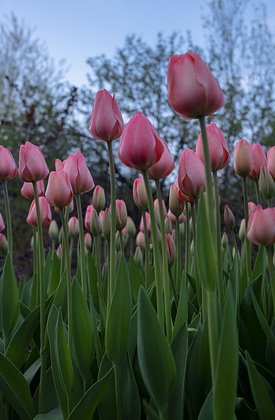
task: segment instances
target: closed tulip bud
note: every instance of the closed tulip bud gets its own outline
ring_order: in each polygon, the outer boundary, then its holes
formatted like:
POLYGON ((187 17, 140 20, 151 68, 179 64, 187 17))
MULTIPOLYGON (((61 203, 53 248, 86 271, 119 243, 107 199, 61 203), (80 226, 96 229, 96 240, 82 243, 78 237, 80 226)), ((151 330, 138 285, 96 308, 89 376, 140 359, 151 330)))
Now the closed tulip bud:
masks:
POLYGON ((122 115, 120 111, 119 107, 114 96, 113 96, 105 89, 104 89, 97 92, 95 100, 90 119, 89 130, 92 136, 97 140, 111 141, 121 136, 123 129, 124 125, 122 115))
POLYGON ((48 229, 49 237, 53 240, 58 240, 59 236, 59 229, 56 221, 54 220, 52 220, 49 226, 49 231, 48 229))
POLYGON ((142 266, 143 264, 143 256, 142 251, 140 247, 136 247, 136 249, 134 255, 134 259, 137 265, 138 265, 142 266))
POLYGON ((85 232, 84 241, 85 247, 88 251, 92 251, 92 239, 91 234, 87 232, 86 234, 85 232))
POLYGON ((172 184, 170 188, 169 195, 169 209, 171 213, 175 216, 179 216, 182 214, 185 202, 183 193, 180 190, 176 184, 172 184))
MULTIPOLYGON (((21 189, 21 194, 25 199, 32 200, 34 199, 34 192, 33 183, 31 182, 24 182, 24 183, 21 189)), ((38 196, 43 196, 45 188, 44 187, 44 180, 41 180, 37 181, 36 185, 38 196)))
POLYGON ((264 198, 268 200, 272 198, 274 194, 274 181, 270 173, 267 168, 268 167, 262 167, 260 172, 259 183, 259 188, 261 193, 264 198))
POLYGON ((253 143, 252 145, 251 143, 252 166, 251 173, 250 171, 249 177, 254 180, 259 180, 260 174, 260 172, 262 168, 267 166, 267 161, 265 153, 261 145, 253 143))
POLYGON ((126 225, 128 233, 130 237, 134 237, 136 234, 136 228, 135 224, 133 220, 129 215, 127 218, 127 225, 126 225))
POLYGON ((120 231, 126 226, 127 222, 127 210, 126 205, 124 200, 121 200, 117 199, 116 202, 116 228, 120 231))
POLYGON ((164 146, 164 150, 160 159, 153 165, 148 169, 148 175, 150 179, 159 180, 170 175, 174 168, 174 161, 173 157, 168 148, 168 147, 164 141, 162 141, 162 142, 164 146))
POLYGON ((97 211, 94 209, 95 210, 91 212, 90 226, 90 230, 93 235, 94 236, 99 236, 97 235, 101 234, 101 225, 97 211))
POLYGON ((252 158, 251 145, 244 139, 240 139, 237 143, 234 148, 234 154, 233 159, 234 169, 236 173, 237 174, 242 177, 246 177, 251 173, 252 169, 252 158))
POLYGON ((195 152, 191 150, 186 148, 180 155, 178 177, 178 184, 179 188, 189 199, 189 201, 193 201, 199 194, 205 184, 205 177, 204 166, 202 162, 198 156, 195 152))
POLYGON ((47 177, 49 170, 45 160, 44 156, 39 147, 29 142, 27 142, 20 146, 19 159, 19 175, 21 179, 25 182, 33 182, 41 180, 47 177))
POLYGON ((170 266, 174 261, 176 256, 176 247, 175 242, 171 234, 167 232, 166 237, 167 252, 168 258, 168 262, 170 266))
POLYGON ((235 218, 233 213, 229 206, 226 204, 224 208, 224 221, 227 228, 231 231, 233 231, 235 226, 235 218))
POLYGON ((6 254, 8 250, 8 242, 6 236, 2 233, 0 233, 0 251, 2 254, 6 254))
POLYGON ((104 238, 109 241, 110 240, 110 236, 111 222, 110 211, 108 207, 104 212, 104 216, 102 218, 102 233, 104 238))
POLYGON ((92 203, 94 207, 98 213, 104 208, 106 203, 105 192, 103 188, 99 185, 96 185, 94 189, 92 199, 92 203))
POLYGON ((275 208, 269 208, 263 209, 261 205, 258 205, 254 212, 249 216, 247 231, 247 237, 253 244, 268 246, 275 242, 275 208))
POLYGON ((88 168, 84 157, 82 153, 78 149, 78 151, 72 154, 65 160, 64 164, 63 169, 69 176, 71 183, 73 191, 76 194, 84 193, 89 191, 94 188, 94 182, 91 174, 88 168))
MULTIPOLYGON (((154 212, 158 223, 160 224, 160 217, 159 204, 158 199, 155 199, 154 202, 154 212)), ((162 200, 162 204, 164 217, 168 216, 167 215, 167 209, 165 203, 165 202, 166 201, 162 200)))
POLYGON ((133 189, 133 198, 136 205, 136 206, 142 210, 147 210, 148 208, 148 201, 145 186, 143 178, 137 178, 134 180, 133 189))
POLYGON ((229 242, 228 239, 227 233, 225 231, 222 236, 221 243, 222 247, 225 249, 227 246, 229 242))
POLYGON ((275 146, 274 146, 270 148, 267 153, 267 166, 269 171, 273 178, 274 180, 275 178, 275 146))
POLYGON ((91 204, 87 206, 84 220, 84 224, 86 229, 90 231, 90 227, 91 217, 93 212, 97 212, 96 211, 93 205, 91 204))
POLYGON ((62 246, 60 243, 56 251, 57 258, 58 257, 61 261, 62 255, 62 246))
POLYGON ((256 209, 257 205, 253 202, 248 202, 248 211, 249 215, 256 209))
POLYGON ((172 234, 172 229, 173 231, 172 224, 171 220, 167 217, 165 219, 165 229, 166 233, 168 233, 172 234))
POLYGON ((245 223, 245 219, 242 219, 239 230, 239 239, 242 241, 244 241, 246 237, 246 230, 245 223))
POLYGON ((0 214, 0 232, 4 231, 5 227, 5 225, 1 212, 0 214))
POLYGON ((68 174, 62 170, 52 171, 49 176, 48 183, 45 195, 51 206, 59 208, 63 208, 67 206, 71 203, 73 194, 70 180, 68 174))
MULTIPOLYGON (((219 127, 215 123, 211 123, 206 128, 207 132, 209 151, 212 171, 216 171, 225 167, 228 161, 229 157, 229 152, 227 144, 223 134, 219 127)), ((204 158, 202 137, 200 132, 197 142, 196 147, 196 153, 204 163, 204 158)))
POLYGON ((139 231, 136 237, 136 246, 142 249, 145 249, 145 235, 143 231, 139 231))
POLYGON ((73 216, 69 219, 68 223, 68 227, 69 235, 72 239, 77 239, 79 235, 79 221, 77 217, 73 216))
MULTIPOLYGON (((40 214, 43 227, 47 227, 50 223, 52 219, 51 210, 50 206, 46 198, 42 196, 43 197, 39 197, 39 202, 40 214)), ((26 222, 30 225, 37 227, 37 216, 35 200, 33 200, 31 204, 27 218, 26 222)))
POLYGON ((17 175, 17 167, 14 159, 9 149, 5 148, 4 146, 0 145, 0 180, 3 181, 7 181, 13 178, 17 175))
POLYGON ((121 137, 119 150, 118 154, 120 159, 126 166, 144 171, 159 161, 164 151, 164 145, 151 123, 142 113, 139 112, 133 116, 125 127, 121 137))
MULTIPOLYGON (((151 232, 151 229, 150 216, 149 212, 145 212, 146 225, 148 233, 149 232, 151 232)), ((143 216, 140 221, 140 225, 139 227, 140 231, 144 232, 144 227, 143 216)))
POLYGON ((168 101, 171 107, 181 116, 188 119, 197 118, 211 115, 223 106, 224 100, 223 93, 217 81, 206 64, 199 55, 190 51, 184 54, 171 56, 168 65, 168 101))

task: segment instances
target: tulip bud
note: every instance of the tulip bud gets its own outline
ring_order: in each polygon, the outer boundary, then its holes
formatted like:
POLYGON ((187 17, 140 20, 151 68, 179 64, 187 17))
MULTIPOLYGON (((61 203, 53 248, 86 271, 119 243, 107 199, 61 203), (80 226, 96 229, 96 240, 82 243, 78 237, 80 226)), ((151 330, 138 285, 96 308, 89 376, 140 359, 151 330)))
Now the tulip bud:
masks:
POLYGON ((134 180, 133 189, 133 198, 136 205, 136 206, 142 210, 147 210, 148 208, 148 201, 145 186, 143 178, 137 178, 134 180))
POLYGON ((134 237, 136 234, 136 228, 135 224, 133 220, 129 215, 127 218, 127 223, 126 228, 127 226, 128 233, 130 237, 134 237))
POLYGON ((233 213, 229 206, 226 204, 224 208, 224 221, 227 228, 231 231, 233 231, 235 226, 235 218, 233 213))
POLYGON ((99 185, 96 185, 94 189, 92 199, 92 203, 94 207, 98 213, 104 208, 106 203, 105 192, 103 188, 99 185))
MULTIPOLYGON (((167 217, 171 222, 174 226, 176 223, 176 216, 173 214, 172 214, 170 210, 169 210, 167 214, 167 217)), ((179 224, 180 224, 184 223, 186 219, 186 217, 184 213, 182 213, 178 216, 179 224)))
POLYGON ((1 232, 5 229, 5 225, 1 212, 0 214, 0 232, 1 232))
POLYGON ((60 243, 56 251, 57 258, 58 257, 61 261, 62 255, 62 246, 60 243))
POLYGON ((180 190, 176 184, 172 184, 170 188, 169 195, 169 209, 171 213, 175 216, 179 216, 183 211, 184 206, 184 202, 185 202, 183 193, 180 190))
POLYGON ((96 237, 97 236, 101 233, 101 225, 97 211, 94 209, 91 213, 90 226, 90 230, 92 234, 96 237))
MULTIPOLYGON (((40 197, 39 198, 39 204, 41 221, 43 226, 46 227, 49 225, 52 219, 51 209, 49 204, 47 200, 44 196, 40 197)), ((29 212, 26 220, 28 224, 37 227, 37 216, 35 200, 33 200, 29 209, 29 212)))
POLYGON ((249 217, 247 229, 247 237, 253 244, 268 246, 275 242, 275 208, 269 208, 263 209, 261 205, 258 205, 253 213, 249 217))
MULTIPOLYGON (((34 199, 34 192, 33 183, 31 182, 24 182, 24 183, 21 189, 21 194, 25 199, 32 200, 34 199)), ((44 180, 40 180, 36 182, 36 185, 38 196, 43 196, 44 194, 44 180)))
POLYGON ((110 240, 110 236, 111 222, 110 211, 108 207, 104 212, 104 216, 102 218, 102 233, 104 238, 108 241, 110 240))
MULTIPOLYGON (((207 126, 206 130, 208 139, 209 151, 211 166, 212 171, 216 171, 225 167, 228 161, 229 157, 229 152, 227 144, 222 132, 216 124, 212 122, 212 123, 207 126)), ((204 163, 204 158, 202 137, 200 132, 197 142, 196 147, 196 153, 204 163)))
POLYGON ((88 192, 94 188, 94 182, 91 174, 87 166, 86 161, 82 153, 78 149, 78 151, 72 154, 64 161, 63 170, 68 174, 71 184, 73 192, 77 194, 88 192))
POLYGON ((167 217, 165 219, 165 230, 167 234, 170 233, 168 234, 172 234, 172 224, 171 220, 167 217))
POLYGON ((267 168, 268 167, 262 167, 260 172, 259 183, 259 189, 264 198, 268 200, 272 198, 274 194, 274 181, 270 173, 267 168))
POLYGON ((178 185, 180 190, 188 197, 189 201, 193 201, 197 197, 204 186, 205 182, 205 175, 204 166, 202 162, 196 153, 192 150, 186 148, 180 155, 178 177, 178 185))
POLYGON ((145 249, 145 236, 144 232, 140 231, 139 231, 136 238, 136 243, 137 247, 142 248, 140 249, 145 249))
POLYGON ((226 232, 224 232, 221 240, 221 244, 224 249, 225 249, 229 242, 228 239, 228 237, 226 232))
POLYGON ((121 200, 117 199, 116 202, 116 226, 119 231, 120 231, 126 226, 127 222, 127 210, 126 205, 124 200, 121 200))
POLYGON ((173 157, 168 148, 168 147, 164 141, 162 141, 162 142, 164 146, 164 150, 160 159, 153 165, 148 169, 148 175, 150 179, 159 180, 170 175, 174 168, 174 161, 173 157))
POLYGON ((6 254, 8 250, 8 242, 5 235, 2 233, 0 233, 0 251, 2 254, 6 254))
POLYGON ((142 266, 143 264, 143 256, 142 251, 140 247, 137 247, 134 254, 134 259, 137 264, 138 265, 142 266))
POLYGON ((245 219, 242 219, 239 230, 239 237, 241 241, 244 241, 246 237, 246 230, 245 223, 245 219))
POLYGON ((170 266, 174 261, 176 256, 176 247, 175 242, 171 234, 167 233, 169 234, 166 234, 166 242, 167 248, 168 262, 170 266))
POLYGON ((73 194, 70 180, 68 174, 62 170, 52 171, 49 176, 48 183, 45 195, 51 206, 59 208, 63 208, 67 206, 71 203, 73 194))
POLYGON ((45 160, 44 156, 39 147, 29 142, 25 142, 27 143, 20 145, 19 160, 19 175, 21 179, 25 182, 34 182, 46 178, 49 172, 49 170, 45 160))
POLYGON ((3 181, 7 181, 13 178, 17 175, 17 167, 14 159, 9 149, 5 148, 4 146, 0 145, 0 180, 3 181))
POLYGON ((90 234, 91 233, 86 232, 88 233, 85 233, 84 240, 85 248, 90 251, 92 251, 92 238, 90 234))
MULTIPOLYGON (((151 230, 150 216, 149 212, 145 212, 145 217, 147 230, 150 234, 151 230)), ((140 228, 139 226, 140 231, 144 232, 144 226, 143 217, 141 217, 140 224, 140 228)))
POLYGON ((249 177, 254 180, 259 180, 260 174, 260 172, 262 168, 267 166, 267 161, 264 150, 260 144, 256 144, 254 143, 250 145, 251 149, 252 161, 252 168, 249 177))
MULTIPOLYGON (((159 203, 158 199, 155 199, 154 202, 154 211, 158 224, 160 224, 160 218, 159 203)), ((162 199, 162 204, 164 217, 168 216, 167 215, 167 209, 165 203, 164 199, 163 201, 162 199)))
POLYGON ((73 239, 77 239, 79 235, 79 221, 77 217, 74 216, 70 218, 68 222, 68 226, 69 236, 73 239))
POLYGON ((234 155, 233 157, 234 169, 237 174, 242 177, 246 177, 251 173, 252 169, 252 158, 251 145, 244 139, 240 139, 237 143, 234 148, 234 155))
POLYGON ((53 240, 58 240, 59 232, 58 226, 56 221, 54 220, 52 220, 49 226, 49 231, 48 229, 49 237, 53 240))

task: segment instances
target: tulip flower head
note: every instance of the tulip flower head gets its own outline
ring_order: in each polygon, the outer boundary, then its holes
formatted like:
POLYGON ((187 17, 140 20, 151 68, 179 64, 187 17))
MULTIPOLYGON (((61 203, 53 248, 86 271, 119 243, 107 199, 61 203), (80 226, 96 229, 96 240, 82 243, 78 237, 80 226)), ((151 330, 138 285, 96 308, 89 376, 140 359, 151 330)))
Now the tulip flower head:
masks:
POLYGON ((169 193, 169 209, 172 215, 173 214, 176 218, 176 216, 180 216, 183 211, 185 201, 183 193, 180 190, 176 184, 172 184, 170 188, 169 193))
POLYGON ((7 181, 13 178, 17 175, 17 167, 14 159, 9 149, 5 148, 4 146, 0 145, 0 180, 3 181, 7 181))
POLYGON ((267 152, 267 166, 269 171, 273 178, 274 180, 275 178, 275 146, 272 146, 267 152))
POLYGON ((50 173, 47 187, 45 195, 49 202, 51 206, 59 208, 63 208, 71 204, 73 194, 72 189, 71 183, 68 174, 62 169, 57 171, 53 171, 50 173))
POLYGON ((87 192, 94 188, 94 182, 91 174, 88 168, 84 157, 82 153, 78 149, 78 151, 70 155, 64 162, 63 169, 69 176, 71 183, 73 191, 76 194, 87 192))
POLYGON ((263 209, 261 205, 258 205, 254 211, 250 214, 248 223, 247 232, 247 237, 253 244, 268 246, 275 242, 275 208, 269 208, 263 209))
POLYGON ((195 152, 191 150, 186 148, 180 155, 178 177, 178 185, 180 190, 188 197, 189 201, 193 201, 199 194, 205 183, 205 177, 204 166, 202 162, 198 156, 195 152))
MULTIPOLYGON (((52 217, 50 205, 47 199, 43 196, 39 198, 39 205, 42 224, 45 227, 49 226, 50 223, 52 219, 52 217)), ((30 206, 28 215, 26 220, 28 224, 37 227, 37 214, 35 200, 33 200, 30 206)))
POLYGON ((134 180, 133 189, 133 198, 136 205, 136 206, 142 210, 147 210, 148 208, 148 201, 145 186, 143 178, 137 178, 134 180))
POLYGON ((234 148, 234 154, 233 159, 234 169, 236 173, 237 174, 242 177, 246 177, 251 173, 252 169, 252 157, 251 146, 246 139, 240 139, 236 144, 234 148))
MULTIPOLYGON (((31 182, 24 182, 24 183, 21 189, 21 194, 25 199, 29 200, 33 200, 34 198, 34 192, 33 183, 31 182)), ((36 185, 38 196, 43 196, 44 194, 45 187, 44 186, 44 180, 40 180, 38 181, 37 181, 36 185)))
POLYGON ((44 156, 39 147, 29 142, 25 142, 27 143, 20 145, 19 158, 19 175, 21 179, 25 182, 35 182, 46 178, 49 172, 49 170, 45 160, 44 156))
MULTIPOLYGON (((212 171, 216 171, 221 169, 225 167, 228 161, 229 157, 229 152, 227 144, 222 132, 218 126, 214 123, 210 123, 206 128, 207 132, 208 141, 211 166, 212 171)), ((196 148, 196 152, 202 161, 204 162, 203 146, 201 133, 200 133, 197 141, 196 148)))
POLYGON ((174 160, 172 155, 168 147, 164 141, 162 141, 164 146, 164 150, 162 155, 158 162, 157 162, 148 169, 148 175, 150 179, 159 180, 169 175, 173 171, 174 167, 174 160))
POLYGON ((126 205, 124 200, 121 200, 117 199, 116 202, 116 226, 119 231, 122 231, 125 226, 126 226, 127 222, 127 210, 126 205))
POLYGON ((106 201, 105 193, 104 188, 99 185, 96 185, 94 189, 92 199, 92 203, 94 207, 98 213, 105 207, 106 201))
POLYGON ((261 145, 253 143, 251 145, 252 167, 249 176, 252 179, 258 181, 260 176, 261 169, 267 166, 267 161, 265 153, 261 145))
POLYGON ((0 214, 0 232, 4 231, 5 227, 5 225, 1 212, 0 214))

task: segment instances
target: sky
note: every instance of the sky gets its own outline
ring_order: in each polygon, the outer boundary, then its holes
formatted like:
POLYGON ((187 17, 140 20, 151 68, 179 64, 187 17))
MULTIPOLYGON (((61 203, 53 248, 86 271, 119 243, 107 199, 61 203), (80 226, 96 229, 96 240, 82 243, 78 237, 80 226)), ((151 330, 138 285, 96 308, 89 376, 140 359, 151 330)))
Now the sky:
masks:
MULTIPOLYGON (((65 60, 68 67, 67 79, 78 86, 85 83, 88 70, 86 63, 87 58, 95 55, 104 54, 111 57, 117 48, 123 44, 126 35, 134 33, 138 34, 147 42, 154 45, 157 33, 161 31, 167 35, 175 31, 180 31, 184 33, 189 29, 192 33, 193 39, 198 45, 203 45, 203 31, 201 23, 201 16, 206 8, 204 0, 59 0, 0 0, 0 21, 4 19, 13 12, 19 19, 24 21, 28 27, 32 28, 36 37, 45 42, 50 56, 57 62, 65 60)), ((275 0, 263 0, 267 10, 267 20, 271 29, 275 32, 275 0)))

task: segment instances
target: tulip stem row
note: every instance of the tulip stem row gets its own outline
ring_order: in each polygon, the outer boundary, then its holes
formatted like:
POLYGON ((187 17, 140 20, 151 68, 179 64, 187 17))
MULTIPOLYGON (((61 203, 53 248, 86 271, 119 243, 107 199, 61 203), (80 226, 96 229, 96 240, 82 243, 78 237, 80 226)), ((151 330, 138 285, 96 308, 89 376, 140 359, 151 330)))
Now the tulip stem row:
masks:
POLYGON ((221 243, 221 230, 220 209, 220 201, 218 185, 218 181, 217 172, 215 171, 213 172, 214 186, 215 197, 216 217, 216 224, 217 256, 217 262, 219 279, 218 286, 218 292, 219 298, 221 303, 224 293, 223 288, 223 275, 222 264, 221 243))
POLYGON ((4 199, 6 215, 7 230, 8 244, 8 251, 12 260, 13 257, 13 244, 12 229, 11 218, 10 205, 9 201, 8 190, 7 181, 4 181, 4 199))
POLYGON ((81 285, 86 300, 87 298, 87 289, 86 272, 85 259, 84 238, 83 216, 82 214, 81 199, 80 194, 75 194, 76 203, 77 207, 77 211, 79 223, 79 245, 80 259, 81 281, 81 285))
MULTIPOLYGON (((248 221, 249 217, 248 204, 248 197, 247 188, 246 177, 243 177, 242 180, 243 198, 244 202, 244 206, 245 226, 246 233, 247 235, 248 221)), ((248 281, 251 274, 251 248, 250 243, 246 236, 245 240, 246 258, 247 282, 248 281)))
POLYGON ((142 210, 142 216, 144 229, 145 245, 144 253, 145 255, 145 283, 146 287, 148 285, 149 271, 149 245, 150 247, 149 241, 147 225, 146 219, 146 215, 144 210, 142 210))

